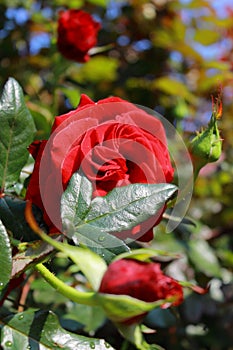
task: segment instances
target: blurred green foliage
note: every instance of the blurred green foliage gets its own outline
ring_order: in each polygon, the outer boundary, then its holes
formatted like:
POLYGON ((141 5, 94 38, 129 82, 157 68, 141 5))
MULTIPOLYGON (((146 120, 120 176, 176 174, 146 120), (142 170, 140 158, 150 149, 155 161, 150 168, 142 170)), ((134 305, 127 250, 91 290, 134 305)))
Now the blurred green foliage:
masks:
MULTIPOLYGON (((85 93, 95 100, 114 95, 158 111, 174 124, 184 139, 189 140, 194 131, 207 124, 211 115, 211 95, 216 96, 222 88, 223 108, 223 119, 219 122, 223 144, 223 154, 221 160, 203 168, 197 181, 188 214, 194 219, 195 225, 188 223, 180 225, 173 234, 163 234, 163 225, 156 232, 152 247, 180 253, 182 258, 167 265, 167 270, 173 277, 196 282, 203 286, 210 282, 210 294, 200 297, 189 293, 177 316, 166 310, 154 310, 146 319, 146 324, 159 332, 147 335, 148 342, 155 342, 169 350, 232 350, 233 295, 232 291, 233 243, 232 233, 233 229, 233 130, 232 126, 233 118, 233 9, 214 8, 214 2, 203 0, 180 1, 138 0, 113 1, 97 0, 50 1, 46 0, 0 0, 0 84, 2 88, 9 76, 15 77, 24 89, 27 96, 27 105, 33 115, 37 129, 36 139, 48 137, 54 117, 77 106, 81 93, 85 93), (98 48, 93 49, 91 60, 83 65, 64 59, 56 49, 56 31, 58 11, 63 8, 81 8, 92 14, 100 21, 102 26, 98 39, 98 48)), ((111 323, 105 322, 97 309, 76 305, 74 309, 68 300, 51 293, 48 286, 35 280, 27 299, 28 307, 48 306, 59 315, 63 326, 72 331, 103 337, 117 349, 121 349, 122 340, 111 323)), ((60 259, 51 262, 52 269, 66 280, 72 281, 74 286, 80 277, 67 265, 62 265, 60 259)), ((127 349, 134 349, 128 345, 127 349)))

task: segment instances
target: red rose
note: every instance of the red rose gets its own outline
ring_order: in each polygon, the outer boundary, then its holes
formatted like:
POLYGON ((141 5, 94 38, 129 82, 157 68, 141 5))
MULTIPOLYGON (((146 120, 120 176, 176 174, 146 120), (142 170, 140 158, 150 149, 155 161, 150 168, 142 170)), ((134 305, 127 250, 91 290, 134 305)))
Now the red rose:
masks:
MULTIPOLYGON (((129 259, 121 259, 110 264, 102 279, 99 291, 101 293, 121 295, 127 295, 145 302, 152 302, 168 298, 176 298, 171 303, 167 303, 162 306, 163 309, 169 306, 178 306, 183 300, 183 290, 179 283, 170 277, 164 275, 160 268, 160 264, 152 262, 145 262, 129 259)), ((126 319, 126 323, 138 322, 144 314, 131 319, 126 319)))
POLYGON ((63 56, 69 59, 79 62, 86 62, 89 58, 88 52, 91 48, 95 46, 97 41, 97 34, 100 28, 100 24, 98 22, 94 21, 91 15, 81 10, 70 9, 66 11, 61 11, 59 15, 58 26, 58 34, 57 45, 59 50, 63 56))
MULTIPOLYGON (((35 159, 35 166, 29 184, 26 197, 45 212, 45 220, 50 227, 55 226, 61 229, 60 216, 60 198, 74 172, 81 170, 92 183, 94 191, 93 196, 103 196, 114 188, 132 183, 158 183, 171 182, 173 178, 173 169, 170 162, 163 125, 160 120, 148 114, 130 103, 115 97, 105 99, 95 103, 83 94, 78 109, 56 118, 48 141, 36 141, 28 149, 35 159)), ((164 209, 163 207, 158 215, 128 232, 119 233, 119 237, 123 238, 127 236, 136 239, 147 241, 151 240, 153 236, 151 227, 159 221, 164 209)))

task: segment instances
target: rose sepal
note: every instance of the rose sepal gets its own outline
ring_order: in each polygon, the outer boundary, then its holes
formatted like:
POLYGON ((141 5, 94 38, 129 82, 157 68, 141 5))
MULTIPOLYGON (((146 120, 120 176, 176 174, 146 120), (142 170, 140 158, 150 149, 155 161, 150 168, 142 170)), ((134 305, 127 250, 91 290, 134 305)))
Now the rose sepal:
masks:
POLYGON ((126 339, 130 342, 135 345, 137 349, 142 350, 166 350, 160 346, 156 344, 148 344, 145 340, 143 336, 141 326, 136 324, 135 324, 128 326, 120 324, 118 324, 117 327, 119 331, 124 337, 126 339))
POLYGON ((141 316, 143 317, 145 314, 154 309, 163 305, 170 306, 176 299, 176 297, 171 297, 164 299, 159 300, 152 302, 147 302, 125 295, 119 295, 104 293, 96 293, 95 297, 99 305, 101 305, 105 312, 107 317, 116 323, 122 323, 127 324, 127 320, 129 323, 133 322, 132 319, 141 316))
POLYGON ((151 261, 151 258, 155 258, 158 257, 166 259, 177 259, 181 257, 180 254, 173 253, 162 250, 153 249, 149 248, 142 248, 138 249, 135 249, 118 255, 112 260, 114 261, 122 259, 132 259, 147 262, 151 261))

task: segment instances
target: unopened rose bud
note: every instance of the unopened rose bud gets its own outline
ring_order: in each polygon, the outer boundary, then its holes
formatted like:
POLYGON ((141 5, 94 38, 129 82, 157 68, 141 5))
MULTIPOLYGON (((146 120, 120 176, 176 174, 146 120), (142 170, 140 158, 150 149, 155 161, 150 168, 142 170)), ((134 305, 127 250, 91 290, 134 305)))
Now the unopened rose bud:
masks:
POLYGON ((207 128, 198 133, 196 137, 191 141, 190 147, 190 151, 193 162, 194 168, 194 173, 197 175, 202 167, 209 163, 217 161, 220 158, 222 150, 222 139, 221 139, 217 123, 217 120, 221 118, 222 112, 222 103, 219 96, 213 104, 213 110, 211 118, 207 128))
MULTIPOLYGON (((170 298, 173 301, 162 303, 161 307, 166 308, 170 306, 179 306, 183 301, 183 290, 181 286, 177 281, 170 277, 165 275, 160 268, 160 264, 153 262, 145 262, 132 259, 121 259, 111 263, 104 275, 98 292, 103 293, 130 296, 139 300, 140 301, 144 301, 149 303, 170 298)), ((125 318, 121 320, 121 323, 130 324, 140 322, 147 313, 141 309, 135 317, 129 317, 126 308, 125 318)), ((114 321, 114 309, 111 313, 114 321)))

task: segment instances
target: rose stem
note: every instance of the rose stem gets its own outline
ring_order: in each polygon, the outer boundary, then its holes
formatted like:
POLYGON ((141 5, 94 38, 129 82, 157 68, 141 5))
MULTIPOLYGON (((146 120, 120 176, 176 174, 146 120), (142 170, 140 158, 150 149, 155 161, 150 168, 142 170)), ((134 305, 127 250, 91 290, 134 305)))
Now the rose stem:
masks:
MULTIPOLYGON (((96 292, 81 292, 74 288, 67 285, 59 279, 52 273, 41 263, 35 265, 35 269, 40 272, 43 277, 48 283, 62 294, 71 300, 81 304, 92 305, 97 305, 97 302, 95 298, 96 292)), ((48 235, 44 233, 44 231, 40 229, 34 217, 33 216, 31 208, 32 208, 32 204, 29 200, 26 204, 25 213, 25 217, 27 222, 34 232, 38 234, 41 239, 51 245, 56 249, 65 253, 65 249, 61 243, 53 239, 48 235)))
POLYGON ((35 269, 42 275, 45 280, 61 294, 73 301, 82 304, 93 306, 93 305, 97 305, 97 303, 95 299, 95 292, 83 292, 79 291, 76 289, 67 285, 59 279, 52 273, 41 263, 40 263, 36 265, 35 264, 35 269))

